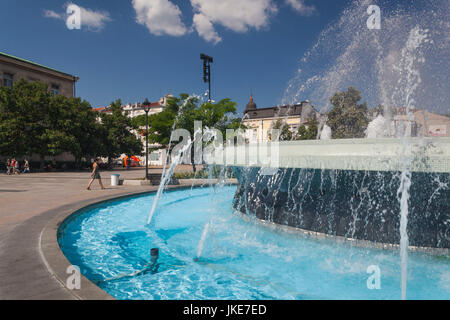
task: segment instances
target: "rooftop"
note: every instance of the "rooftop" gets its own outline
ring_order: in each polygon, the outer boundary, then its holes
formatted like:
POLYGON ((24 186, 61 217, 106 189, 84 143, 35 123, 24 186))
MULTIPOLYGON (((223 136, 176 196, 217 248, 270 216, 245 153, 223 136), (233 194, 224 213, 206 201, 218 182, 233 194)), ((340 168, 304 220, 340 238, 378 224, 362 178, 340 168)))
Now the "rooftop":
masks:
POLYGON ((21 58, 8 54, 1 52, 0 51, 0 56, 1 56, 13 59, 17 61, 23 62, 29 64, 55 72, 74 78, 76 82, 78 79, 78 77, 72 75, 55 69, 53 68, 48 67, 44 65, 33 62, 32 61, 21 58))
POLYGON ((252 94, 250 100, 245 109, 244 114, 247 115, 247 119, 258 119, 280 117, 301 116, 304 111, 307 111, 309 114, 314 109, 311 104, 308 100, 290 105, 285 105, 277 106, 262 108, 257 108, 257 107, 253 99, 253 95, 252 94), (303 109, 306 107, 306 110, 303 109))

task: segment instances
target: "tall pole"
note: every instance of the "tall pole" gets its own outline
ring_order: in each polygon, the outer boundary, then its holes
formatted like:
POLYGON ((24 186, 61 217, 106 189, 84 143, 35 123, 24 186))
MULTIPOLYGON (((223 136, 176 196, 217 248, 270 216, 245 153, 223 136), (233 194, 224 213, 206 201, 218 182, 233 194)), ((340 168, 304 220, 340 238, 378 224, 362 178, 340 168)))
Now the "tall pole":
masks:
POLYGON ((146 118, 146 164, 145 179, 148 180, 148 112, 149 112, 148 108, 145 108, 146 118))
POLYGON ((208 101, 211 102, 211 75, 210 68, 210 64, 208 61, 208 87, 209 85, 208 89, 209 99, 208 101))
POLYGON ((208 82, 208 94, 209 100, 207 101, 211 102, 211 71, 210 64, 213 63, 213 58, 204 54, 200 54, 201 61, 202 59, 203 61, 203 80, 205 83, 208 82))

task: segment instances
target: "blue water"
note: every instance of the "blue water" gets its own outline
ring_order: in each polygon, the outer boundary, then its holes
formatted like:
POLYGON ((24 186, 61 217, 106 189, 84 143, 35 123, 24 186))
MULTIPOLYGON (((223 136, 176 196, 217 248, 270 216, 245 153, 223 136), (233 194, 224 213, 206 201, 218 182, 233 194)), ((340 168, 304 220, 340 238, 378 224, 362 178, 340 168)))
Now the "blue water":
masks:
MULTIPOLYGON (((250 221, 246 221, 232 210, 232 200, 237 187, 227 186, 222 188, 203 188, 168 192, 163 195, 150 227, 145 225, 155 195, 148 195, 114 201, 86 209, 76 216, 65 221, 60 227, 58 240, 62 250, 71 263, 80 267, 82 273, 104 290, 118 299, 401 299, 400 259, 398 251, 358 248, 328 240, 311 239, 301 235, 290 235, 274 231, 250 221), (367 288, 367 279, 372 275, 367 273, 367 268, 374 264, 380 268, 380 290, 367 288), (200 260, 195 261, 198 245, 204 226, 208 221, 210 225, 200 260), (157 264, 149 266, 150 250, 153 246, 161 249, 157 264)), ((450 259, 423 254, 409 253, 407 299, 450 299, 450 259)))

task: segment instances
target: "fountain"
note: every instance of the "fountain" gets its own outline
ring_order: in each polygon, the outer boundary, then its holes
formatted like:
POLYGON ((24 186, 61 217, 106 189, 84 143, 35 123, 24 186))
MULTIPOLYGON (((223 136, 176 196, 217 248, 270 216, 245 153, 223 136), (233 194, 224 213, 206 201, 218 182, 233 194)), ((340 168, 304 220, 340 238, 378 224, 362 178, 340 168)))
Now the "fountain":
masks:
POLYGON ((376 118, 369 123, 366 132, 366 136, 369 140, 370 139, 382 138, 390 136, 390 132, 388 131, 389 127, 389 123, 383 115, 378 115, 376 118))
POLYGON ((178 153, 174 154, 171 166, 165 171, 157 193, 100 205, 63 222, 58 232, 60 246, 71 263, 82 266, 86 276, 118 299, 443 299, 450 298, 449 275, 450 231, 450 137, 413 137, 410 121, 394 124, 396 108, 405 108, 404 119, 409 119, 416 106, 435 112, 448 112, 447 68, 442 67, 450 54, 445 28, 449 9, 444 1, 417 0, 422 3, 416 7, 395 7, 387 1, 359 0, 350 4, 339 20, 324 31, 316 44, 301 60, 298 74, 290 82, 283 99, 287 105, 306 97, 325 112, 329 109, 329 98, 337 91, 356 85, 370 106, 383 105, 383 113, 372 120, 368 126, 365 139, 331 139, 331 128, 324 122, 319 127, 318 140, 272 142, 277 148, 275 165, 269 168, 257 145, 247 144, 245 148, 229 146, 209 159, 209 187, 175 191, 162 194, 177 164, 192 145, 192 140, 178 153), (247 164, 236 163, 232 167, 238 186, 214 185, 211 180, 214 163, 225 163, 223 158, 232 147, 233 156, 242 151, 247 164), (145 265, 149 250, 160 247, 159 272, 107 281, 123 274, 134 274, 145 265), (382 30, 366 30, 367 7, 372 4, 381 5, 382 30), (374 266, 382 273, 382 291, 366 286, 367 269, 374 266), (152 207, 149 217, 146 207, 151 200, 152 207))
POLYGON ((330 127, 328 125, 324 124, 322 131, 320 133, 320 140, 330 140, 332 136, 332 132, 330 127))
POLYGON ((445 25, 449 8, 445 1, 422 1, 409 5, 396 7, 384 1, 362 1, 355 1, 346 9, 337 23, 331 25, 322 33, 314 47, 301 59, 298 73, 290 82, 283 99, 283 103, 290 103, 306 96, 325 112, 330 108, 328 99, 336 92, 355 85, 371 105, 383 106, 383 115, 379 115, 369 123, 366 133, 368 140, 331 141, 331 128, 324 124, 319 136, 321 142, 281 144, 280 167, 274 176, 264 177, 259 166, 253 166, 250 170, 239 167, 233 168, 240 183, 234 201, 235 209, 266 221, 367 244, 394 247, 400 245, 401 298, 406 300, 408 249, 432 248, 447 254, 450 247, 449 231, 450 190, 446 183, 442 189, 435 181, 449 181, 450 156, 446 150, 450 147, 448 138, 412 138, 411 120, 415 106, 442 113, 448 112, 448 69, 445 64, 449 57, 449 51, 445 25), (367 7, 375 3, 382 7, 383 25, 381 31, 365 30, 362 24, 367 7), (405 110, 404 120, 393 129, 394 115, 399 106, 405 110))

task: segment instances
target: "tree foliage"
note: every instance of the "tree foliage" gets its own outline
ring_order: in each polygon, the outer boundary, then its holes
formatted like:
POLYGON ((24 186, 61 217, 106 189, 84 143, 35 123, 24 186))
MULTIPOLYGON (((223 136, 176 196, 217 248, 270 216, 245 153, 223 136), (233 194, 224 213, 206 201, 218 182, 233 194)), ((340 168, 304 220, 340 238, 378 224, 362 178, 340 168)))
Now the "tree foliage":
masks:
POLYGON ((314 118, 309 121, 308 127, 304 126, 306 125, 301 125, 298 130, 296 138, 296 140, 313 140, 317 139, 318 131, 318 121, 314 118))
POLYGON ((121 100, 119 99, 111 103, 108 113, 102 113, 100 116, 103 129, 103 147, 101 150, 101 154, 111 160, 118 157, 122 154, 126 154, 130 155, 142 153, 142 141, 131 131, 137 129, 128 116, 128 113, 123 111, 121 100))
POLYGON ((273 124, 271 129, 269 133, 269 139, 272 140, 277 140, 277 136, 276 138, 272 130, 279 130, 278 135, 278 140, 281 141, 289 141, 293 139, 293 134, 290 129, 289 127, 283 119, 277 119, 273 124))
POLYGON ((368 115, 368 109, 366 103, 358 104, 361 99, 360 92, 351 86, 346 92, 336 92, 334 96, 330 100, 333 107, 331 111, 327 113, 328 119, 327 124, 332 130, 332 139, 353 138, 361 138, 365 137, 365 131, 369 122, 368 115))
MULTIPOLYGON (((149 142, 167 147, 169 145, 172 129, 185 129, 189 131, 193 140, 194 121, 201 121, 203 127, 214 128, 220 130, 225 137, 226 129, 235 129, 243 127, 238 119, 233 117, 236 113, 236 103, 228 99, 222 99, 216 103, 208 102, 200 104, 199 98, 190 96, 186 94, 180 94, 180 97, 172 97, 168 98, 166 108, 161 112, 149 116, 149 142)), ((146 125, 145 114, 134 119, 134 124, 141 127, 146 125)))
POLYGON ((102 122, 97 121, 98 115, 87 101, 83 101, 79 98, 68 98, 64 96, 51 94, 48 89, 48 85, 37 81, 29 82, 22 79, 14 84, 12 88, 0 87, 0 154, 16 157, 24 156, 39 155, 42 162, 45 156, 55 156, 65 152, 70 152, 79 163, 82 158, 101 156, 116 157, 123 153, 140 153, 142 143, 128 130, 132 127, 128 118, 121 112, 120 101, 115 102, 112 115, 102 115, 102 122))

